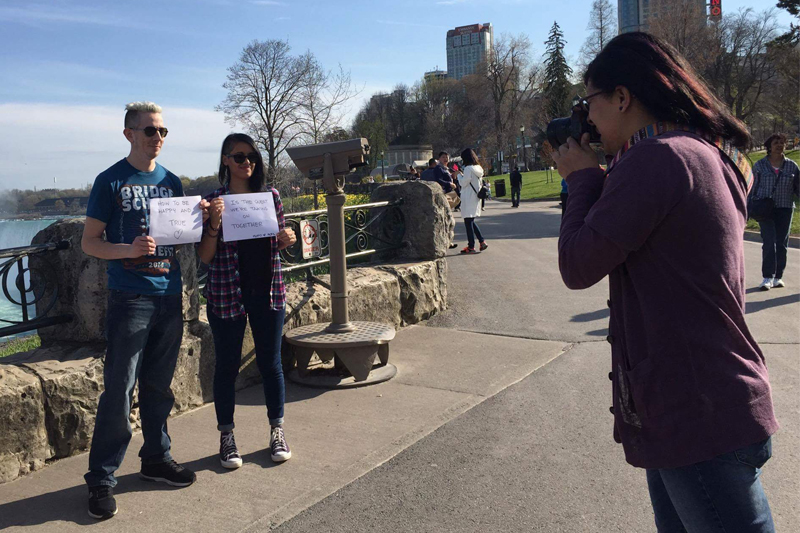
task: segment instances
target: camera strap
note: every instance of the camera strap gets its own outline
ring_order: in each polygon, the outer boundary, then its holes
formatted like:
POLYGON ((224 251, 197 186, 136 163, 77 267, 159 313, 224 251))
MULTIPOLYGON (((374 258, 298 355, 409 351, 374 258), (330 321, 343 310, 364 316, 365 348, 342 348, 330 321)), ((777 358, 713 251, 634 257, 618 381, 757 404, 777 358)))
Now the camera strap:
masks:
POLYGON ((689 125, 666 122, 657 122, 641 129, 632 136, 617 153, 608 165, 605 175, 607 177, 625 153, 637 143, 645 139, 655 137, 671 131, 683 131, 694 134, 717 147, 733 164, 738 170, 738 174, 746 194, 750 192, 753 182, 753 174, 752 167, 745 153, 733 146, 729 139, 725 139, 721 137, 708 134, 699 129, 689 125))

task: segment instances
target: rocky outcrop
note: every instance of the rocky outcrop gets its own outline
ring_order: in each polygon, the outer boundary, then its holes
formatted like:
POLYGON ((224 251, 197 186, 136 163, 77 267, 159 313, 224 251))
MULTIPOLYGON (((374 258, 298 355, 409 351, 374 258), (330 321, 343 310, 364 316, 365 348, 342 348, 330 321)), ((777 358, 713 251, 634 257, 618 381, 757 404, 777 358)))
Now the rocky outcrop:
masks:
MULTIPOLYGON (((402 248, 382 254, 381 260, 408 261, 426 261, 445 257, 454 234, 455 222, 440 185, 425 181, 406 181, 386 184, 373 191, 370 202, 404 200, 399 208, 404 220, 405 230, 402 248)), ((385 217, 383 224, 394 224, 390 217, 385 217)), ((392 233, 392 228, 380 228, 388 234, 392 233)))
POLYGON ((42 388, 39 378, 21 368, 10 365, 0 365, 0 441, 0 483, 12 480, 31 471, 42 467, 51 456, 45 424, 45 415, 42 388))
MULTIPOLYGON (((58 297, 55 305, 48 315, 52 316, 73 314, 73 321, 66 325, 48 327, 38 330, 43 346, 66 342, 105 343, 105 319, 107 307, 107 261, 85 255, 80 247, 85 221, 84 217, 60 220, 38 233, 32 241, 32 245, 66 240, 71 243, 70 248, 56 253, 37 254, 30 258, 30 266, 34 273, 34 281, 39 276, 45 276, 57 283, 58 297)), ((184 321, 196 320, 199 313, 199 292, 197 284, 196 254, 193 245, 176 246, 176 254, 181 267, 183 282, 183 313, 184 321)), ((37 313, 42 313, 52 294, 53 283, 37 305, 37 313)))

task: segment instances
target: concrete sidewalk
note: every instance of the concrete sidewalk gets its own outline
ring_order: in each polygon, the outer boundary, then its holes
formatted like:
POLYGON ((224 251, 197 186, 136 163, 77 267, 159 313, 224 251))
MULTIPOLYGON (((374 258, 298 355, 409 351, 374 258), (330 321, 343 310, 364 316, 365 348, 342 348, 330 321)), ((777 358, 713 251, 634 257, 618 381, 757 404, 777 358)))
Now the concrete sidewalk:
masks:
POLYGON ((267 418, 260 385, 238 393, 235 431, 245 464, 240 470, 227 471, 218 464, 218 441, 213 406, 209 405, 169 421, 175 458, 198 473, 198 481, 190 488, 176 489, 139 480, 137 453, 143 439, 136 434, 118 476, 118 516, 100 523, 86 515, 87 491, 82 479, 89 459, 86 454, 63 460, 25 478, 0 486, 0 530, 22 531, 24 526, 35 526, 37 531, 80 531, 90 524, 93 531, 233 531, 267 529, 290 518, 384 462, 449 421, 526 376, 561 354, 568 343, 532 340, 412 326, 401 331, 391 345, 391 360, 398 368, 398 377, 381 385, 341 391, 314 390, 287 383, 286 430, 294 458, 283 465, 274 465, 269 458, 267 418), (499 364, 495 354, 504 354, 499 364))

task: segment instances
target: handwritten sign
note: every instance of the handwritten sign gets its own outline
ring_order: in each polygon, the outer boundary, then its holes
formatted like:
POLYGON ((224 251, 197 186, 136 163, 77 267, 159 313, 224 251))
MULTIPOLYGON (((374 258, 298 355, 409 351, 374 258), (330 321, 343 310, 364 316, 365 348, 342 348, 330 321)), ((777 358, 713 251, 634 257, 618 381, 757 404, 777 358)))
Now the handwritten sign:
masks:
POLYGON ((321 254, 319 228, 319 222, 316 220, 300 220, 300 230, 302 242, 302 246, 303 258, 306 259, 313 257, 319 257, 321 254))
POLYGON ((225 207, 222 220, 224 240, 228 242, 276 236, 279 230, 272 192, 262 192, 264 193, 232 194, 223 196, 225 207))
POLYGON ((203 224, 202 211, 199 206, 201 196, 190 196, 188 197, 155 198, 150 199, 149 207, 150 219, 149 235, 155 240, 157 245, 168 245, 192 243, 201 241, 203 224))

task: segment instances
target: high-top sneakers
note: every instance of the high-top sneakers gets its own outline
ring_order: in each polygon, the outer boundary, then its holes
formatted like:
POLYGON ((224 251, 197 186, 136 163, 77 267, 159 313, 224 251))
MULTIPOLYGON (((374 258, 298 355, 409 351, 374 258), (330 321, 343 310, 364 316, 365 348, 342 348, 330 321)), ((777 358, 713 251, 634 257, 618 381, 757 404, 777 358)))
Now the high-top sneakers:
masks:
POLYGON ((242 459, 240 455, 234 439, 234 435, 232 431, 228 432, 222 432, 220 439, 220 462, 223 467, 229 469, 236 469, 242 466, 242 459))
POLYGON ((283 462, 289 460, 291 457, 291 451, 285 439, 283 428, 280 426, 276 426, 271 429, 270 445, 271 453, 271 458, 273 462, 283 462))

